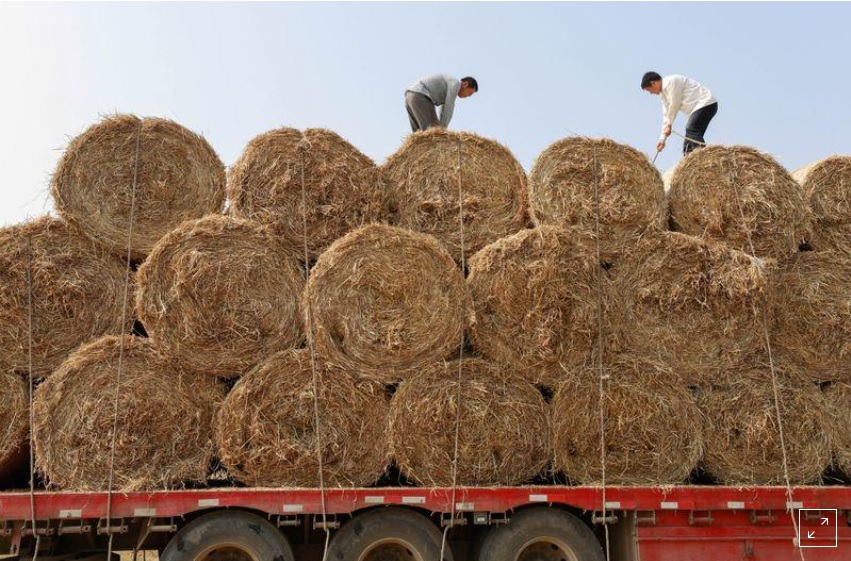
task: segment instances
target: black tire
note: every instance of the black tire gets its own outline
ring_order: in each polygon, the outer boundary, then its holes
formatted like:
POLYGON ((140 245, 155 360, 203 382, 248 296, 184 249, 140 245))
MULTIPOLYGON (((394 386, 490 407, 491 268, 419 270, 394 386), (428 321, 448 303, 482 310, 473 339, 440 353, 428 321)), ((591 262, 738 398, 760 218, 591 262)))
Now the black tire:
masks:
POLYGON ((160 561, 294 561, 294 556, 288 541, 277 528, 265 519, 247 512, 234 510, 216 512, 205 515, 191 522, 180 530, 169 542, 160 557, 160 561))
POLYGON ((550 507, 535 507, 518 513, 510 518, 508 523, 491 529, 485 539, 479 552, 478 561, 605 561, 603 549, 590 528, 576 517, 566 512, 550 507))
MULTIPOLYGON (((442 534, 432 522, 423 515, 403 508, 388 507, 357 515, 334 534, 329 547, 327 559, 333 561, 437 561, 440 557, 442 534)), ((454 561, 447 542, 442 561, 454 561)))

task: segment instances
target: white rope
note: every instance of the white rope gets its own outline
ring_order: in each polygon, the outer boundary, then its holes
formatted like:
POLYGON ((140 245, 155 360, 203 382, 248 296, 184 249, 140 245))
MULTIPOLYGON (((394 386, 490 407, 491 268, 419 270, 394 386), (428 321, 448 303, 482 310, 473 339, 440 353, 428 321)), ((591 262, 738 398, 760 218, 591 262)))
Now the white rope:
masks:
MULTIPOLYGON (((327 521, 327 510, 323 460, 321 421, 321 414, 320 410, 318 370, 316 366, 316 360, 313 336, 313 325, 312 308, 309 303, 306 307, 308 328, 310 332, 307 339, 311 360, 316 450, 318 465, 322 521, 325 538, 322 561, 326 561, 330 542, 330 531, 327 521)), ((305 280, 306 290, 309 282, 309 257, 307 223, 307 200, 305 174, 304 150, 310 145, 305 137, 299 146, 301 174, 303 245, 305 280)), ((307 289, 304 294, 307 296, 307 289)))
POLYGON ((602 331, 603 327, 602 306, 602 270, 600 244, 600 202, 598 164, 596 145, 593 149, 595 208, 595 239, 597 282, 597 325, 598 329, 597 344, 597 360, 599 377, 599 408, 600 430, 600 449, 602 488, 602 517, 605 536, 606 554, 607 561, 611 561, 610 552, 610 540, 606 509, 607 500, 606 465, 605 412, 605 388, 604 384, 605 376, 603 365, 603 344, 602 331))
MULTIPOLYGON (((771 343, 768 328, 768 323, 765 306, 761 306, 763 332, 770 368, 772 383, 775 413, 777 420, 782 458, 782 462, 788 506, 787 510, 790 514, 800 557, 805 561, 803 549, 800 545, 800 530, 793 509, 793 494, 788 467, 788 459, 782 420, 780 396, 771 343)), ((735 197, 741 220, 744 224, 745 217, 738 186, 738 180, 736 175, 735 156, 731 152, 731 164, 729 170, 730 179, 735 193, 735 197)), ((750 231, 745 229, 751 256, 756 257, 755 249, 750 231)))
MULTIPOLYGON (((452 482, 450 523, 443 529, 439 561, 443 561, 450 528, 454 525, 456 514, 457 484, 457 470, 459 447, 459 439, 461 422, 462 388, 462 372, 464 353, 464 330, 462 329, 458 366, 458 374, 456 382, 456 411, 453 460, 452 465, 452 482)), ((457 142, 458 172, 459 230, 460 234, 460 262, 462 274, 466 267, 465 252, 463 205, 462 158, 460 137, 457 142)), ((462 317, 466 318, 466 302, 462 302, 463 309, 462 317)))
POLYGON ((120 389, 122 379, 125 335, 124 322, 127 315, 127 304, 129 296, 130 276, 130 263, 132 247, 132 243, 140 153, 141 138, 144 120, 140 120, 136 135, 133 176, 131 194, 131 203, 129 219, 127 244, 125 285, 121 316, 122 329, 120 335, 119 354, 114 402, 113 421, 110 456, 106 524, 109 537, 108 544, 107 559, 111 559, 114 535, 111 529, 115 453, 117 432, 120 389))
POLYGON ((706 146, 708 145, 704 142, 699 141, 683 135, 680 133, 672 129, 672 133, 686 140, 699 145, 702 146, 706 146))
POLYGON ((34 388, 32 358, 32 340, 33 306, 32 283, 32 238, 28 235, 26 247, 27 251, 26 258, 26 278, 28 294, 28 370, 29 398, 29 453, 30 475, 29 484, 31 521, 35 543, 32 560, 37 561, 40 545, 40 537, 36 532, 35 485, 34 437, 33 435, 34 417, 33 402, 34 388))

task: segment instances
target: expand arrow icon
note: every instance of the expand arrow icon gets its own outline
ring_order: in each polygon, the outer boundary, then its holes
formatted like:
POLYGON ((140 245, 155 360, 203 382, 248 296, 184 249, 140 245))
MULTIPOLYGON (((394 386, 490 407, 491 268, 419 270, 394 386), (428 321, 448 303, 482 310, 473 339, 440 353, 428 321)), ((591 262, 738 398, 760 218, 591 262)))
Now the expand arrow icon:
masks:
POLYGON ((821 521, 821 525, 828 525, 829 523, 829 519, 827 518, 822 518, 821 521))
POLYGON ((814 537, 814 531, 808 531, 808 539, 813 539, 814 537))

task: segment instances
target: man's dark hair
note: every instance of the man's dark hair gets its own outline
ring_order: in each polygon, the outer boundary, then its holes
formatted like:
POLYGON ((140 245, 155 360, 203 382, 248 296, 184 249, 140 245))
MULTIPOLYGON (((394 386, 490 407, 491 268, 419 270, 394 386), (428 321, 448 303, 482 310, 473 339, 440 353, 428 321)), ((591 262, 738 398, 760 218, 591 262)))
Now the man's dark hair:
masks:
POLYGON ((641 85, 641 90, 645 89, 650 86, 652 81, 662 81, 662 76, 654 71, 649 71, 644 74, 642 78, 641 85))
POLYGON ((466 81, 467 82, 469 86, 473 88, 475 92, 478 92, 478 84, 476 79, 470 76, 462 78, 462 82, 466 81))

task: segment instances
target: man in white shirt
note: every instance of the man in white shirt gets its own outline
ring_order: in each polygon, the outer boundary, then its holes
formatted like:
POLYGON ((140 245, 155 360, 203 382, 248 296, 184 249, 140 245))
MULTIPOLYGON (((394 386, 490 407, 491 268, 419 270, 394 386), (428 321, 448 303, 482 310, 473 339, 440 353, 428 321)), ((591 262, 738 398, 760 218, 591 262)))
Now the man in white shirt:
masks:
POLYGON ((434 126, 447 127, 451 119, 454 109, 455 99, 469 97, 478 91, 478 85, 476 79, 468 76, 460 80, 448 75, 440 74, 422 78, 407 89, 405 93, 405 103, 409 118, 412 131, 424 130, 434 126), (442 106, 439 120, 436 111, 436 106, 442 106))
POLYGON ((697 148, 705 145, 704 135, 710 122, 717 112, 718 104, 711 91, 693 79, 680 75, 671 75, 663 77, 654 71, 643 74, 641 85, 642 89, 654 95, 660 95, 663 115, 661 136, 657 144, 657 152, 665 149, 666 139, 671 135, 672 127, 678 111, 688 115, 683 153, 687 154, 697 148))

